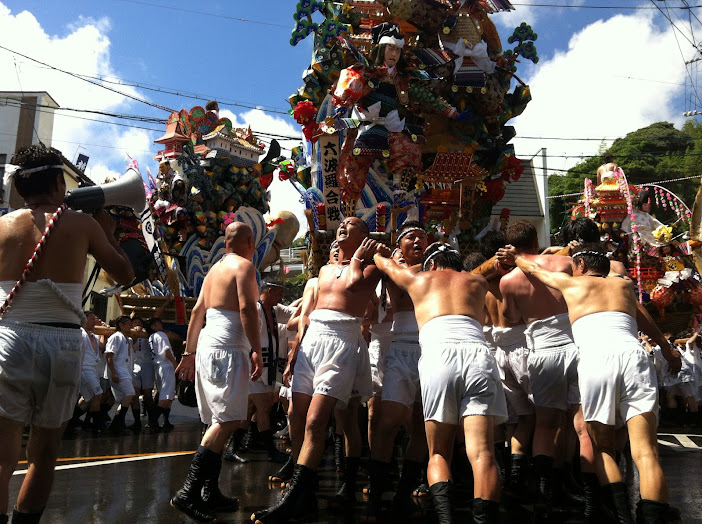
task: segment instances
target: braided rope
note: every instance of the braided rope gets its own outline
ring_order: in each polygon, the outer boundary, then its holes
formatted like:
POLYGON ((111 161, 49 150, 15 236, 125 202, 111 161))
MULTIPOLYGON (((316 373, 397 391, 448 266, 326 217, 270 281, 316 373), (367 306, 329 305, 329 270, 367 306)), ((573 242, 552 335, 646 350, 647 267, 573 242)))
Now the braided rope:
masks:
POLYGON ((39 242, 35 248, 33 253, 26 265, 20 278, 9 293, 4 302, 0 308, 0 318, 2 318, 9 308, 19 290, 26 281, 28 275, 33 268, 35 263, 51 232, 54 228, 56 222, 68 206, 62 204, 53 214, 48 223, 39 242))

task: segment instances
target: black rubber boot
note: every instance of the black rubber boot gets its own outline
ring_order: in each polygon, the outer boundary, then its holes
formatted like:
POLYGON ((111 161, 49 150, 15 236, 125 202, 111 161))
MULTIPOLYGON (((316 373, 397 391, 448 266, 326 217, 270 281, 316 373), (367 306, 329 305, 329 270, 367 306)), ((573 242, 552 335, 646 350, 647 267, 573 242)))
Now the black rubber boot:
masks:
POLYGON ((636 512, 636 524, 666 524, 669 520, 669 504, 661 502, 643 499, 638 502, 636 512))
POLYGON ((504 485, 507 479, 508 475, 509 453, 509 449, 504 442, 496 442, 494 445, 494 453, 495 459, 498 469, 500 484, 502 486, 504 485))
POLYGON ((602 516, 600 509, 600 487, 599 482, 595 473, 582 473, 585 504, 584 514, 586 522, 594 524, 597 522, 601 522, 602 516))
POLYGON ((289 455, 287 461, 281 468, 278 472, 274 474, 269 476, 269 482, 288 482, 292 477, 294 470, 295 463, 292 455, 289 455))
POLYGON ((240 428, 235 431, 230 437, 225 448, 222 458, 226 461, 245 464, 248 460, 239 456, 237 452, 240 448, 242 440, 246 433, 246 429, 240 428))
POLYGON ((8 524, 9 516, 6 514, 0 514, 0 524, 8 524))
POLYGON ((454 524, 452 499, 453 497, 453 483, 449 481, 445 482, 439 482, 429 486, 429 491, 431 495, 436 514, 439 524, 454 524))
POLYGON ((538 455, 533 458, 533 466, 537 481, 538 491, 537 501, 535 505, 541 511, 545 511, 549 514, 552 508, 553 496, 553 457, 542 455, 538 455))
POLYGON ((85 413, 76 403, 72 417, 69 422, 69 426, 77 427, 82 426, 83 422, 80 417, 82 417, 85 413))
POLYGON ((121 433, 125 428, 125 420, 127 409, 120 406, 117 411, 117 412, 108 429, 112 433, 121 433))
POLYGON ((142 426, 141 424, 140 417, 140 409, 138 408, 131 408, 132 414, 134 418, 134 423, 128 427, 130 428, 128 429, 136 430, 140 430, 142 426))
POLYGON ((528 491, 529 493, 528 481, 530 468, 529 467, 529 459, 528 455, 520 454, 512 454, 510 467, 509 478, 505 491, 507 496, 519 502, 526 502, 529 498, 528 491))
POLYGON ((558 468, 553 468, 553 500, 555 504, 562 507, 575 508, 580 508, 584 507, 585 501, 583 497, 578 494, 571 491, 567 482, 567 477, 568 473, 564 469, 558 468))
POLYGON ((152 430, 157 431, 161 429, 159 422, 160 417, 163 412, 163 408, 158 406, 154 406, 148 415, 149 421, 147 427, 152 430))
POLYGON ((201 495, 203 501, 208 508, 214 512, 235 512, 239 507, 239 500, 236 498, 230 498, 221 493, 219 486, 219 479, 222 463, 221 456, 218 456, 219 460, 209 473, 203 484, 201 495))
POLYGON ((403 461, 403 467, 393 500, 393 510, 397 516, 416 518, 421 516, 421 509, 414 501, 412 495, 413 489, 419 480, 419 476, 425 463, 408 460, 403 461))
POLYGON ((287 462, 288 458, 289 458, 288 454, 284 453, 277 449, 274 442, 273 437, 273 430, 271 429, 259 432, 260 439, 268 453, 268 459, 270 462, 283 463, 287 462))
POLYGON ((392 464, 373 460, 369 463, 370 487, 368 495, 368 501, 361 514, 361 522, 376 522, 381 511, 382 497, 384 491, 385 491, 390 470, 392 464))
POLYGON ((214 522, 217 518, 202 499, 202 490, 205 482, 208 478, 212 478, 213 473, 217 470, 217 463, 221 461, 218 454, 200 445, 194 456, 187 476, 184 485, 174 496, 170 502, 171 506, 177 509, 197 522, 206 523, 214 522))
POLYGON ((335 510, 346 510, 356 504, 356 482, 360 461, 360 457, 346 457, 344 471, 343 484, 334 497, 329 503, 329 508, 335 510))
POLYGON ((333 437, 334 441, 334 461, 337 474, 338 473, 343 471, 344 467, 344 438, 342 434, 337 434, 335 433, 333 437))
POLYGON ((259 432, 255 422, 249 422, 245 435, 240 446, 240 451, 252 451, 257 448, 259 436, 259 432))
POLYGON ((162 428, 164 430, 172 430, 174 427, 174 425, 170 423, 169 417, 171 410, 171 408, 161 408, 164 418, 164 422, 162 428))
POLYGON ((610 483, 602 488, 607 494, 611 502, 615 515, 614 514, 616 524, 634 524, 631 512, 626 484, 624 482, 610 483))
POLYGON ((472 505, 473 511, 473 524, 496 524, 499 519, 499 501, 485 500, 479 498, 475 498, 472 505))
MULTIPOLYGON (((12 516, 11 524, 38 524, 43 514, 43 510, 39 512, 35 513, 27 513, 21 512, 14 508, 12 516)), ((7 519, 7 515, 4 515, 5 519, 7 519)), ((7 522, 7 520, 4 521, 7 522)))
POLYGON ((278 524, 287 523, 292 520, 303 521, 307 517, 317 512, 317 501, 315 493, 316 485, 316 474, 312 469, 300 464, 295 466, 290 486, 284 493, 279 502, 270 508, 255 512, 250 519, 256 524, 278 524))

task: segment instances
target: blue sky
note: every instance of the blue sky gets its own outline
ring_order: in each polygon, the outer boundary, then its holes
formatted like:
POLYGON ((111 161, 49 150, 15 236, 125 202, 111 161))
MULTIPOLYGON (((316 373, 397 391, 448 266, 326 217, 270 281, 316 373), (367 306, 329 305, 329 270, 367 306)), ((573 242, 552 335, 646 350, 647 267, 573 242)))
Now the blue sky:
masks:
MULTIPOLYGON (((201 100, 161 93, 134 86, 109 84, 138 98, 176 109, 189 108, 210 98, 219 99, 223 113, 240 125, 251 124, 253 130, 299 136, 299 128, 287 114, 287 97, 296 90, 310 58, 311 38, 295 47, 288 45, 296 0, 222 1, 102 0, 0 0, 0 45, 65 70, 125 83, 203 95, 201 100), (234 105, 233 101, 274 111, 256 111, 234 105)), ((595 154, 601 142, 554 139, 617 137, 656 121, 667 120, 682 125, 682 112, 693 108, 685 100, 687 74, 682 60, 694 57, 687 11, 676 10, 682 0, 654 3, 668 9, 680 29, 676 43, 674 30, 652 2, 639 0, 533 0, 529 3, 571 4, 577 8, 536 7, 515 1, 516 11, 493 15, 505 48, 513 27, 526 20, 538 34, 539 64, 522 65, 517 74, 531 86, 534 100, 514 123, 519 137, 515 142, 518 156, 528 157, 547 146, 549 169, 568 169, 582 156, 595 154), (587 9, 597 5, 639 7, 650 9, 587 9)), ((72 160, 78 151, 90 155, 89 174, 96 180, 122 170, 126 152, 155 171, 156 162, 150 159, 158 148, 151 142, 163 132, 164 126, 151 123, 118 122, 158 131, 81 120, 64 112, 57 114, 53 144, 72 160)), ((0 90, 47 90, 61 106, 153 117, 167 117, 167 113, 49 69, 0 48, 0 90)), ((298 199, 290 187, 276 180, 272 187, 274 208, 295 208, 298 199)), ((692 17, 694 34, 702 34, 699 22, 692 17)), ((102 116, 86 115, 90 118, 112 120, 102 116)), ((702 8, 692 11, 702 18, 702 8)), ((296 140, 282 143, 291 148, 296 140)))

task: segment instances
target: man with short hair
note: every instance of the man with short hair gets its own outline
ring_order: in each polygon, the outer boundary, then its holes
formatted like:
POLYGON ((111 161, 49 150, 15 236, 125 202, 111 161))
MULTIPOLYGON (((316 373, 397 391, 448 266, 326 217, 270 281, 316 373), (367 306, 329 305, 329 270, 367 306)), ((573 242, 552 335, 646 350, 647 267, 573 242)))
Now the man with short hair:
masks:
POLYGON ((426 433, 429 449, 429 462, 427 477, 439 522, 443 524, 453 523, 451 496, 452 490, 451 459, 457 427, 462 425, 465 436, 466 452, 474 472, 473 522, 497 522, 499 511, 500 481, 493 450, 494 425, 507 421, 507 407, 497 365, 485 341, 481 323, 484 317, 487 283, 484 277, 462 271, 461 254, 445 244, 433 244, 425 251, 421 273, 399 265, 388 257, 389 249, 382 249, 373 257, 377 265, 397 285, 408 293, 414 306, 422 353, 418 365, 426 433))
MULTIPOLYGON (((109 427, 110 432, 119 433, 125 428, 125 418, 135 393, 132 377, 133 361, 133 354, 132 342, 130 338, 131 330, 131 318, 123 314, 114 321, 117 331, 108 338, 105 351, 106 363, 104 378, 108 379, 115 401, 118 405, 116 414, 109 427)), ((137 410, 135 421, 138 420, 139 414, 137 410)))
MULTIPOLYGON (((137 431, 141 429, 141 420, 140 422, 141 409, 139 398, 142 395, 145 408, 151 418, 154 407, 153 397, 154 377, 154 358, 147 338, 143 319, 137 316, 132 316, 132 345, 133 357, 132 380, 135 390, 135 394, 132 400, 131 407, 134 418, 134 424, 129 428, 137 431)), ((149 427, 153 427, 150 423, 149 427)))
MULTIPOLYGON (((371 444, 370 483, 369 500, 362 517, 369 522, 377 518, 387 478, 389 474, 395 437, 403 425, 411 436, 404 456, 402 472, 394 499, 394 509, 401 514, 409 514, 413 508, 412 491, 424 466, 427 453, 426 438, 422 421, 421 390, 418 364, 420 357, 419 333, 412 300, 409 294, 392 281, 388 279, 387 288, 393 310, 392 341, 385 355, 382 398, 381 406, 382 414, 378 419, 371 444)), ((416 272, 420 271, 424 252, 428 244, 426 232, 418 221, 407 221, 398 230, 396 243, 403 260, 402 265, 416 272)))
MULTIPOLYGON (((525 332, 529 353, 527 362, 529 379, 536 417, 536 424, 532 447, 533 467, 538 480, 539 489, 538 512, 550 513, 553 501, 554 465, 556 454, 556 437, 564 415, 570 412, 580 443, 581 471, 593 471, 592 456, 592 446, 585 427, 579 405, 577 366, 578 352, 573 340, 568 315, 568 308, 561 294, 516 268, 500 280, 500 291, 503 296, 502 310, 504 318, 511 323, 525 322, 527 326, 525 332)), ((524 258, 538 263, 552 271, 558 271, 568 274, 573 273, 570 257, 555 255, 538 255, 539 249, 536 228, 527 221, 522 220, 510 225, 506 231, 506 241, 516 249, 524 258)))
MULTIPOLYGON (((310 323, 306 333, 299 333, 300 337, 304 336, 300 349, 293 357, 294 361, 292 388, 293 396, 292 427, 301 427, 300 421, 305 420, 304 438, 289 488, 278 503, 269 509, 254 513, 252 520, 261 524, 299 519, 316 511, 315 479, 316 471, 323 453, 327 424, 337 402, 346 405, 350 400, 356 377, 361 349, 366 346, 361 333, 361 322, 367 305, 381 275, 371 261, 377 244, 370 239, 367 224, 354 215, 343 220, 337 230, 336 238, 339 246, 339 262, 321 267, 319 274, 316 308, 309 318, 310 323)), ((370 367, 366 376, 370 383, 370 367)))
POLYGON ((250 227, 240 222, 233 222, 227 226, 225 233, 225 254, 209 271, 203 283, 197 302, 192 311, 187 338, 187 350, 175 372, 184 380, 195 380, 200 418, 204 424, 210 424, 202 439, 193 459, 183 487, 171 499, 172 506, 199 522, 213 522, 217 520, 216 512, 231 512, 239 508, 238 500, 224 496, 219 489, 219 477, 222 461, 222 451, 230 435, 245 423, 247 417, 248 381, 258 379, 262 371, 260 334, 257 309, 258 289, 256 281, 256 271, 252 261, 255 250, 254 238, 250 227))
POLYGON ((66 188, 63 172, 63 157, 59 151, 38 145, 22 149, 10 161, 20 168, 12 175, 15 188, 25 202, 25 207, 0 217, 0 303, 6 303, 0 319, 0 524, 8 522, 9 483, 20 455, 24 425, 31 424, 27 448, 28 471, 20 490, 13 516, 15 522, 39 522, 51 490, 60 437, 75 403, 81 368, 81 325, 85 322, 81 306, 84 272, 88 253, 92 254, 100 266, 120 284, 130 284, 134 277, 131 265, 114 238, 115 223, 103 209, 95 216, 62 209, 66 188), (45 242, 32 265, 27 264, 43 237, 45 242), (20 283, 26 268, 26 282, 20 283), (17 284, 21 292, 11 292, 17 284))
POLYGON ((162 428, 169 431, 174 428, 170 422, 169 417, 172 403, 175 397, 175 369, 178 364, 176 360, 168 337, 164 331, 163 323, 159 317, 153 317, 148 320, 146 326, 149 334, 148 343, 153 359, 153 365, 158 393, 158 404, 153 408, 153 412, 150 418, 150 423, 156 430, 159 426, 159 417, 163 414, 164 422, 162 428))
POLYGON ((657 423, 658 397, 655 372, 648 356, 637 340, 636 305, 633 283, 628 277, 610 274, 610 263, 603 248, 596 244, 585 244, 575 249, 573 256, 573 275, 545 269, 538 260, 526 258, 509 246, 500 251, 499 258, 502 262, 515 264, 527 275, 560 292, 567 304, 574 337, 580 351, 578 370, 583 413, 595 450, 595 463, 600 484, 608 486, 615 505, 617 522, 633 523, 626 485, 617 465, 615 455, 615 429, 627 424, 631 444, 631 453, 640 475, 641 500, 637 507, 637 522, 646 523, 667 522, 667 485, 659 463, 656 431, 657 423))

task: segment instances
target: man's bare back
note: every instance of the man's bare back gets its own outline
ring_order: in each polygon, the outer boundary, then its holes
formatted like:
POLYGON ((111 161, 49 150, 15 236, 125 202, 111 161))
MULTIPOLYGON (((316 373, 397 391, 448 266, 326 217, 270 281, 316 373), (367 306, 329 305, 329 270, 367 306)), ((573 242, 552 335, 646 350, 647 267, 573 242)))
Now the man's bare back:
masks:
POLYGON ((256 279, 255 274, 255 269, 252 262, 234 253, 230 253, 223 256, 209 271, 203 283, 202 292, 204 296, 204 302, 207 309, 214 308, 235 311, 240 311, 238 283, 246 281, 252 282, 255 286, 256 279))
MULTIPOLYGON (((546 286, 533 276, 527 275, 517 267, 511 272, 500 280, 500 290, 504 297, 503 308, 503 316, 510 322, 514 324, 531 322, 567 312, 568 308, 560 292, 546 286)), ((521 255, 526 259, 537 263, 550 271, 556 271, 572 275, 572 265, 570 257, 555 255, 521 255)))
MULTIPOLYGON (((129 284, 134 277, 131 265, 117 248, 112 233, 115 227, 113 219, 103 211, 98 215, 99 222, 88 214, 66 210, 57 221, 28 278, 31 281, 50 279, 55 282, 82 283, 88 254, 92 254, 100 266, 120 284, 129 284)), ((19 279, 56 208, 50 205, 42 205, 33 210, 21 209, 0 217, 0 281, 15 281, 19 279)))

